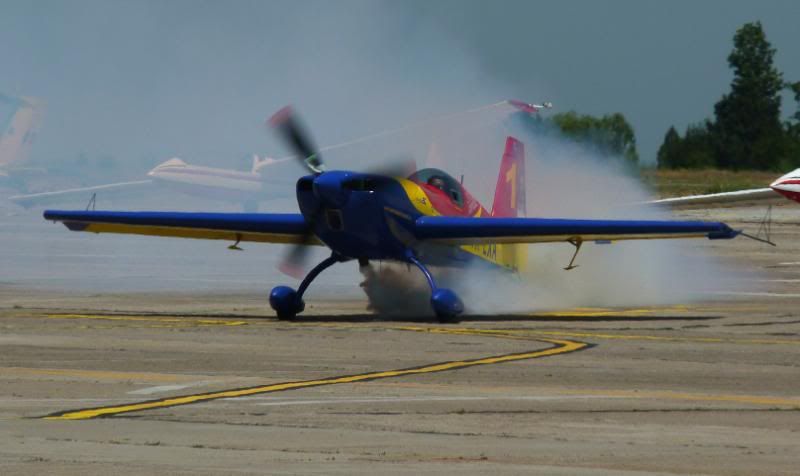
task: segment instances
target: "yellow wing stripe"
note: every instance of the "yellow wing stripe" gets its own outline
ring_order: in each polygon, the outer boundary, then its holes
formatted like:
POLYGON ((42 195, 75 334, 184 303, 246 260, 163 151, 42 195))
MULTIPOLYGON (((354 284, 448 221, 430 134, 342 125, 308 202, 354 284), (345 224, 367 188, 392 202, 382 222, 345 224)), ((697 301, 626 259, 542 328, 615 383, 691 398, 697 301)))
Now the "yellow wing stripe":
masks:
POLYGON ((150 236, 158 236, 182 238, 219 240, 249 242, 293 244, 303 243, 317 245, 321 244, 315 237, 308 243, 304 236, 272 233, 240 232, 233 230, 221 230, 174 227, 104 223, 90 223, 82 231, 98 233, 108 233, 131 234, 150 236))

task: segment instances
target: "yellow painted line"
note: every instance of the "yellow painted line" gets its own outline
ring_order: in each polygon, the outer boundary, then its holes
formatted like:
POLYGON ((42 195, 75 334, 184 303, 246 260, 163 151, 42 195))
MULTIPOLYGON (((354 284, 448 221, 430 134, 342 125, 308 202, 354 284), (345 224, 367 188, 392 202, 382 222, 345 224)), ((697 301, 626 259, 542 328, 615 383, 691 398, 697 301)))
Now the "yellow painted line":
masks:
POLYGON ((478 335, 505 338, 509 339, 540 340, 535 337, 522 335, 521 330, 503 330, 485 329, 463 328, 441 328, 414 326, 402 326, 392 328, 396 330, 440 334, 463 335, 478 335))
POLYGON ((443 328, 416 326, 398 326, 391 329, 406 331, 438 334, 467 335, 478 335, 518 339, 525 338, 524 336, 518 335, 521 333, 517 330, 502 330, 486 329, 464 328, 443 328))
POLYGON ((739 304, 726 307, 722 305, 692 307, 684 305, 680 305, 650 308, 641 308, 625 309, 580 307, 571 309, 559 310, 547 310, 531 313, 529 317, 596 317, 619 316, 637 316, 659 314, 671 314, 676 313, 680 314, 693 313, 713 314, 714 313, 725 313, 733 311, 744 312, 753 312, 762 311, 764 307, 744 307, 739 304))
POLYGON ((0 367, 0 374, 5 377, 9 376, 32 375, 37 376, 41 375, 48 376, 62 376, 92 379, 131 380, 170 382, 182 381, 197 378, 193 376, 140 372, 102 371, 70 369, 36 368, 16 367, 0 367))
POLYGON ((282 383, 260 386, 173 397, 123 405, 100 407, 55 413, 44 417, 45 419, 60 420, 78 420, 105 417, 126 413, 198 403, 219 399, 240 397, 320 386, 361 382, 373 380, 454 370, 471 367, 539 358, 575 352, 589 347, 589 344, 567 340, 553 339, 538 339, 554 345, 547 349, 488 357, 471 360, 453 361, 433 364, 412 368, 374 372, 321 379, 282 383))
POLYGON ((549 311, 531 314, 531 317, 600 317, 619 316, 623 317, 632 316, 644 316, 658 313, 677 312, 676 310, 638 309, 616 310, 590 310, 583 309, 579 310, 555 311, 549 311))
POLYGON ((582 395, 586 394, 598 396, 604 396, 620 398, 677 400, 694 401, 719 402, 726 402, 772 406, 785 406, 800 407, 800 398, 790 398, 753 395, 719 394, 704 394, 683 392, 665 391, 640 391, 618 390, 577 390, 564 392, 568 394, 578 394, 582 395))
POLYGON ((219 319, 201 318, 191 318, 173 317, 151 316, 119 315, 101 315, 79 314, 51 314, 46 316, 51 319, 88 319, 118 321, 151 322, 204 326, 239 326, 249 324, 245 321, 239 321, 219 319))
MULTIPOLYGON (((800 407, 800 397, 776 397, 761 395, 722 394, 713 394, 667 391, 638 389, 634 390, 592 389, 586 388, 570 389, 536 386, 536 392, 541 395, 550 397, 567 396, 584 396, 635 399, 660 400, 676 400, 738 403, 771 406, 783 406, 800 407)), ((452 390, 457 387, 463 391, 479 391, 483 394, 487 392, 507 396, 519 391, 520 387, 507 387, 471 385, 462 385, 458 386, 433 383, 411 382, 374 382, 369 385, 384 387, 432 390, 452 390)))
POLYGON ((477 334, 507 338, 535 338, 539 336, 573 338, 591 338, 613 340, 638 340, 672 342, 715 343, 750 344, 767 345, 800 345, 800 340, 772 339, 748 339, 701 337, 682 337, 624 334, 615 334, 588 332, 558 331, 543 331, 523 329, 512 329, 504 330, 460 328, 434 328, 407 326, 394 329, 429 333, 473 335, 477 334))
POLYGON ((722 343, 745 344, 768 345, 800 345, 800 340, 776 339, 748 339, 726 338, 704 337, 683 337, 622 334, 614 334, 583 332, 559 331, 521 331, 533 335, 578 338, 593 338, 613 340, 636 340, 653 341, 676 342, 709 343, 722 343))

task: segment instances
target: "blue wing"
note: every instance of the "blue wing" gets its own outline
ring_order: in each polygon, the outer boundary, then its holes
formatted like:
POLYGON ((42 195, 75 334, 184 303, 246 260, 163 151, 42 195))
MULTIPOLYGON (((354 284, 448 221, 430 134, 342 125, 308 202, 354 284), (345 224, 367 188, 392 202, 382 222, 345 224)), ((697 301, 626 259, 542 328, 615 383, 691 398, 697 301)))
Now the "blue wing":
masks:
POLYGON ((223 213, 151 212, 72 211, 49 210, 44 212, 44 219, 62 222, 71 230, 99 233, 116 233, 171 237, 276 243, 320 244, 310 233, 308 225, 301 214, 223 213))
POLYGON ((492 243, 535 243, 558 242, 573 240, 590 241, 598 241, 706 237, 710 239, 730 239, 741 233, 720 222, 686 221, 593 220, 534 218, 474 218, 425 216, 417 219, 415 223, 415 234, 418 239, 446 244, 457 245, 492 243))

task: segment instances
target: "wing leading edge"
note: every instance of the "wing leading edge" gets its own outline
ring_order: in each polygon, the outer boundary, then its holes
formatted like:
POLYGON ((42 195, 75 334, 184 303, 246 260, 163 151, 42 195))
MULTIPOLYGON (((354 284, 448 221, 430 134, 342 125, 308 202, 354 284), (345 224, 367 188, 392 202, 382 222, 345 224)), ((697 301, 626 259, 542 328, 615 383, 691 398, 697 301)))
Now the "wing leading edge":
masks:
POLYGON ((739 202, 744 201, 752 201, 775 200, 779 199, 780 195, 771 188, 761 188, 759 189, 752 189, 701 195, 694 195, 661 199, 646 202, 646 204, 671 206, 698 205, 702 205, 739 202))
POLYGON ((45 219, 64 223, 70 230, 100 233, 115 233, 202 239, 212 239, 247 242, 319 244, 315 239, 308 243, 309 228, 301 214, 224 213, 160 212, 65 211, 48 210, 43 213, 45 219))
POLYGON ((607 241, 676 238, 692 238, 705 237, 711 239, 728 239, 736 237, 740 232, 721 222, 687 221, 552 219, 548 218, 473 218, 426 216, 415 220, 415 234, 418 239, 453 245, 462 245, 492 243, 537 243, 560 242, 578 239, 582 241, 607 241))

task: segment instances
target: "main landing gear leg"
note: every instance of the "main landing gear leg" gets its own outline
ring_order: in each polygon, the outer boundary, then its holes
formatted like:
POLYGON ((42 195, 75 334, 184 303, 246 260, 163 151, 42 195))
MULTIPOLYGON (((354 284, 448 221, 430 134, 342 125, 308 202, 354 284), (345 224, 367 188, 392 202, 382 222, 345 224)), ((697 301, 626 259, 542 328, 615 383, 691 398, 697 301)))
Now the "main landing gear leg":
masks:
POLYGON ((433 277, 426 267, 414 256, 412 252, 408 251, 406 255, 407 260, 419 268, 426 278, 431 289, 431 293, 430 304, 440 322, 457 322, 457 316, 463 312, 464 308, 463 304, 459 297, 450 289, 442 288, 437 287, 436 283, 433 277))
POLYGON ((330 257, 321 262, 311 270, 301 283, 297 291, 287 286, 278 286, 272 289, 269 298, 270 305, 277 314, 278 319, 285 320, 290 320, 305 309, 305 304, 302 298, 303 294, 311 283, 322 271, 336 263, 342 261, 341 257, 333 253, 330 257))

